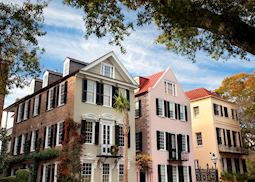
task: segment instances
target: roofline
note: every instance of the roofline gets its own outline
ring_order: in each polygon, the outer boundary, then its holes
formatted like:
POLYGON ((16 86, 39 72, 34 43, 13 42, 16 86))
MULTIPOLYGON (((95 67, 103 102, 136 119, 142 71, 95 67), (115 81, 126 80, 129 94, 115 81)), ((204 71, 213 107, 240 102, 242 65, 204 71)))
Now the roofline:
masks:
POLYGON ((66 59, 70 59, 68 60, 81 64, 85 66, 89 64, 89 63, 73 58, 69 57, 64 58, 66 59))
MULTIPOLYGON (((192 101, 196 101, 208 98, 212 98, 220 100, 231 104, 235 104, 237 103, 228 101, 225 99, 211 95, 208 95, 206 96, 194 99, 189 99, 192 103, 192 101)), ((189 98, 188 95, 187 97, 189 98)))
POLYGON ((23 102, 28 99, 44 91, 57 84, 69 78, 70 77, 74 76, 75 74, 79 72, 79 70, 78 70, 74 72, 62 78, 61 78, 45 87, 40 89, 40 90, 37 91, 30 95, 28 95, 17 101, 3 109, 3 111, 9 110, 10 109, 16 105, 21 103, 22 102, 23 102))
POLYGON ((54 74, 58 76, 63 76, 63 74, 59 72, 47 69, 46 71, 47 71, 52 74, 54 74))

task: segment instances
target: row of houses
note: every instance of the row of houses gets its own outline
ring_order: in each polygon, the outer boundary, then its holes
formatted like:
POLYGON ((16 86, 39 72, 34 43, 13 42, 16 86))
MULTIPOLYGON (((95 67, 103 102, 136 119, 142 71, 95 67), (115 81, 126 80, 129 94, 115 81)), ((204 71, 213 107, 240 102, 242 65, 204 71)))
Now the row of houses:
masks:
MULTIPOLYGON (((123 149, 124 144, 123 125, 123 115, 114 110, 114 96, 120 91, 130 103, 129 118, 128 166, 129 174, 129 181, 146 182, 165 182, 169 181, 178 182, 189 182, 196 181, 195 169, 210 168, 213 164, 211 158, 216 156, 216 165, 219 175, 224 171, 246 173, 246 164, 244 158, 246 152, 243 148, 240 132, 236 105, 224 100, 216 94, 203 88, 196 89, 185 93, 174 74, 170 68, 147 77, 140 76, 133 79, 126 69, 113 52, 109 53, 89 63, 67 57, 64 62, 63 73, 47 70, 44 74, 42 80, 36 78, 31 82, 29 94, 3 110, 9 113, 14 113, 14 119, 10 152, 14 156, 24 155, 26 149, 30 153, 52 149, 61 149, 64 136, 65 119, 70 118, 81 125, 80 132, 84 139, 82 144, 80 160, 81 164, 81 174, 84 182, 119 182, 123 181, 124 168, 123 149), (136 154, 145 154, 150 156, 152 160, 147 168, 139 171, 136 167, 136 154), (118 147, 118 154, 112 152, 112 146, 118 147)), ((58 170, 59 162, 57 157, 49 160, 43 160, 39 162, 36 180, 42 182, 56 182, 58 178, 58 170)), ((13 175, 20 168, 32 168, 33 164, 30 160, 10 164, 9 174, 13 175)))

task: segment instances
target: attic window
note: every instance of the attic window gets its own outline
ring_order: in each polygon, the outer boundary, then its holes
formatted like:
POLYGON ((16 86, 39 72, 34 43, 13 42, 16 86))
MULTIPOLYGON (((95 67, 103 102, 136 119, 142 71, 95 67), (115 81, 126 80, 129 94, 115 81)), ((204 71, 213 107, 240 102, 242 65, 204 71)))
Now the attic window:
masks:
POLYGON ((68 75, 69 73, 70 62, 67 58, 64 63, 63 72, 63 77, 68 75))
POLYGON ((114 67, 112 65, 104 63, 102 63, 101 66, 101 73, 102 75, 107 77, 114 78, 114 67))
POLYGON ((49 73, 47 72, 45 72, 43 76, 43 82, 42 86, 43 88, 47 86, 48 84, 48 79, 49 73))

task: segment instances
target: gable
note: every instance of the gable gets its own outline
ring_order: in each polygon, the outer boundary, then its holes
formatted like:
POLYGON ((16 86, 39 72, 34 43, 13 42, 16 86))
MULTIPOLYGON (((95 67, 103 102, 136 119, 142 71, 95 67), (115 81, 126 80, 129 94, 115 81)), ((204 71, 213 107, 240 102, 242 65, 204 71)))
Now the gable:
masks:
POLYGON ((113 79, 136 85, 136 83, 132 77, 129 74, 125 68, 113 52, 111 52, 107 54, 92 62, 88 65, 86 67, 82 68, 82 71, 87 71, 85 72, 93 73, 97 75, 102 75, 102 64, 113 66, 114 71, 114 75, 113 79))

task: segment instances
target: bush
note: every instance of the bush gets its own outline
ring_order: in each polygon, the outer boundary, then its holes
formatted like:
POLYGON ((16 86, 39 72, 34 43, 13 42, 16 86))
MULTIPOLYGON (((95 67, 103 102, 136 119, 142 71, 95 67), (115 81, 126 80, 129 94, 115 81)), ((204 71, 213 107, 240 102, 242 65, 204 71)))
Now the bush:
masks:
POLYGON ((239 182, 243 182, 247 180, 247 174, 243 174, 237 173, 234 175, 236 176, 236 180, 239 182))
POLYGON ((16 177, 14 176, 10 176, 6 177, 0 177, 0 182, 16 182, 16 177))
POLYGON ((30 171, 26 169, 20 169, 16 171, 16 177, 18 182, 28 182, 30 178, 30 171))

